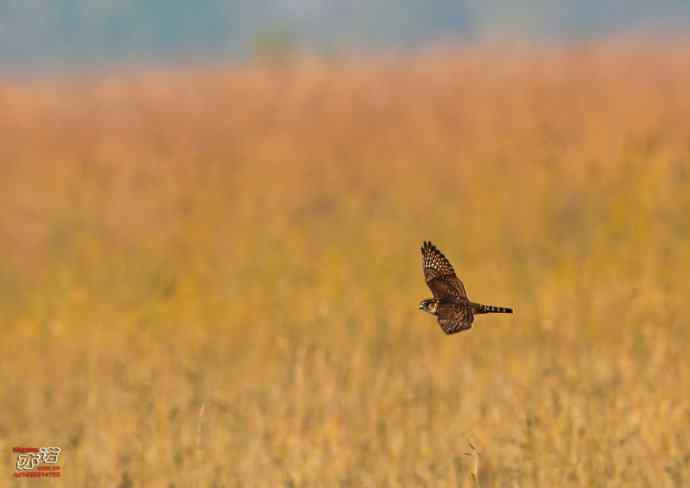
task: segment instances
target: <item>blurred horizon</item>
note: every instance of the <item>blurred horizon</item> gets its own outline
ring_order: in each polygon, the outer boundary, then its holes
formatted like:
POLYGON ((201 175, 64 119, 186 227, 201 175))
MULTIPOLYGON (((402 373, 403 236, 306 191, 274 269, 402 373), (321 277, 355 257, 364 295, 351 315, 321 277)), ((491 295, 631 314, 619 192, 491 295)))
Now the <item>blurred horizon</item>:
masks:
POLYGON ((328 4, 306 0, 283 0, 276 2, 249 2, 245 0, 204 0, 191 4, 179 1, 134 3, 106 1, 66 0, 44 3, 33 0, 24 2, 0 2, 0 69, 5 72, 16 70, 54 72, 75 67, 104 68, 132 63, 136 65, 174 65, 181 62, 221 63, 243 61, 264 55, 304 54, 325 56, 351 53, 366 54, 384 51, 405 52, 436 43, 471 44, 487 40, 519 40, 548 45, 642 33, 646 36, 663 37, 690 32, 690 4, 680 0, 662 0, 651 5, 636 1, 611 0, 604 2, 566 0, 559 2, 532 2, 528 5, 509 5, 503 2, 468 0, 434 0, 421 7, 410 1, 392 2, 381 0, 359 5, 352 2, 328 4))

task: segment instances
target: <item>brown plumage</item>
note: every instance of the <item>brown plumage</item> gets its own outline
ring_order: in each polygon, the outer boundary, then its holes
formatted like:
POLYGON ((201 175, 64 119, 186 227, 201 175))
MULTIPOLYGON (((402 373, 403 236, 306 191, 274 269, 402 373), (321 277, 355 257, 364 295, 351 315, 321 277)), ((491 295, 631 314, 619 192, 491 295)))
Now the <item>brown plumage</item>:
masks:
POLYGON ((452 334, 471 328, 475 314, 493 313, 512 313, 512 309, 504 307, 498 307, 471 302, 468 297, 463 283, 457 276, 452 266, 448 260, 431 242, 425 241, 421 248, 423 260, 423 269, 426 282, 435 298, 422 300, 419 305, 421 309, 436 316, 443 331, 447 334, 452 334))

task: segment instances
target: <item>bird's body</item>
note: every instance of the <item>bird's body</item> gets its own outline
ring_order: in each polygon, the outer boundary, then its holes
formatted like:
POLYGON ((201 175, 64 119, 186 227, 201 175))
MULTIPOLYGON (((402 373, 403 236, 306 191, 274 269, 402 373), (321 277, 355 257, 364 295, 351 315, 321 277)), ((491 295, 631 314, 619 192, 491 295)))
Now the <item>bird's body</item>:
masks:
POLYGON ((475 314, 496 313, 512 313, 512 309, 504 307, 499 307, 471 302, 468 297, 464 285, 456 275, 454 269, 446 257, 430 242, 425 241, 422 246, 423 268, 426 282, 433 294, 434 298, 421 300, 419 308, 437 317, 439 323, 443 331, 447 334, 457 333, 471 328, 475 314))

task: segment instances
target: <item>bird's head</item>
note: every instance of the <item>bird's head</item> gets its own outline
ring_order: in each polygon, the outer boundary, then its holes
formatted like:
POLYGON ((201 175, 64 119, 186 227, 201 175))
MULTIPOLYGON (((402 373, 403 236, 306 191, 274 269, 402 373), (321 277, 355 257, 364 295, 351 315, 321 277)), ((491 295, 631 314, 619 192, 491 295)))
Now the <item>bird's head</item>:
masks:
POLYGON ((434 299, 426 299, 421 301, 419 305, 419 309, 431 314, 436 315, 438 310, 438 300, 434 299))

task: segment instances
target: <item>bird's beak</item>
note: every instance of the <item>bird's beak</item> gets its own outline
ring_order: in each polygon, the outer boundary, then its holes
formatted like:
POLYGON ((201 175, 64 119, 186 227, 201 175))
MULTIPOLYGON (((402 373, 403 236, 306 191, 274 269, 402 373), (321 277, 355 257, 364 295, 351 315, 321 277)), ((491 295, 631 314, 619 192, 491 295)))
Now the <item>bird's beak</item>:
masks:
POLYGON ((423 305, 421 303, 418 308, 420 309, 418 310, 422 310, 423 309, 423 305))

